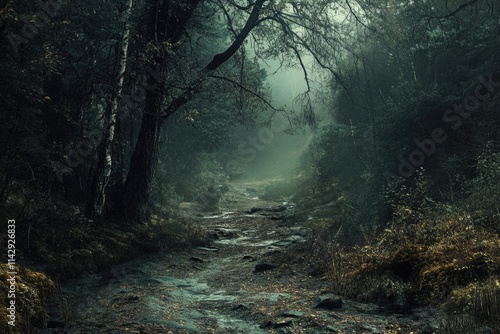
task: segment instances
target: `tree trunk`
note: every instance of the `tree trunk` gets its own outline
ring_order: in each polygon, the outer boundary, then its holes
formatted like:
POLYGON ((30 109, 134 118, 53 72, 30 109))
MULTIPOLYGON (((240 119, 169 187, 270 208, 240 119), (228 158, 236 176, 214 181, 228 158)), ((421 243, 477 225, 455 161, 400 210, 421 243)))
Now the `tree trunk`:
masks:
POLYGON ((149 188, 154 175, 157 152, 159 147, 160 133, 162 122, 157 113, 144 112, 142 119, 141 128, 136 146, 132 156, 128 174, 126 179, 122 210, 127 221, 143 221, 149 219, 147 204, 149 197, 149 188))
MULTIPOLYGON (((144 221, 149 219, 147 204, 149 197, 149 190, 154 174, 157 152, 159 148, 160 140, 160 132, 163 120, 159 117, 163 100, 164 82, 160 82, 155 89, 146 90, 145 103, 139 135, 131 160, 125 184, 121 210, 119 214, 124 216, 127 221, 134 222, 144 221)), ((150 83, 155 81, 153 73, 148 72, 146 80, 150 83)), ((155 64, 162 66, 163 64, 162 59, 156 57, 155 64)))
MULTIPOLYGON (((139 135, 131 160, 125 184, 122 202, 118 214, 124 216, 127 221, 135 222, 147 220, 149 217, 147 207, 149 196, 150 185, 153 178, 156 165, 156 156, 159 148, 160 132, 163 121, 161 117, 161 108, 164 97, 165 82, 159 82, 151 71, 146 71, 146 82, 157 84, 156 88, 146 90, 145 103, 139 135)), ((149 43, 157 44, 167 41, 174 46, 180 40, 186 24, 191 17, 196 7, 202 0, 193 0, 180 2, 170 1, 159 2, 152 0, 146 4, 148 15, 145 37, 149 43)), ((164 69, 164 57, 158 55, 146 66, 151 69, 164 69)))
MULTIPOLYGON (((199 73, 199 77, 182 93, 169 104, 166 109, 161 110, 161 104, 163 96, 164 81, 154 90, 146 90, 146 104, 138 140, 131 162, 125 186, 123 205, 122 209, 128 221, 143 221, 148 218, 146 205, 149 197, 149 190, 155 168, 156 154, 158 150, 161 126, 163 121, 189 101, 199 90, 204 80, 221 65, 231 58, 241 46, 251 31, 258 23, 258 17, 266 0, 257 0, 245 25, 232 44, 223 52, 214 56, 211 62, 199 73)), ((196 6, 201 0, 190 0, 188 4, 180 3, 173 5, 168 1, 159 6, 153 4, 150 8, 152 9, 151 16, 156 18, 147 30, 148 40, 156 42, 168 41, 172 44, 176 44, 182 36, 183 28, 190 18, 196 6)), ((158 64, 162 65, 162 59, 156 59, 150 68, 156 68, 158 64)), ((154 77, 147 79, 153 81, 154 77)))
POLYGON ((107 186, 110 178, 113 160, 112 153, 113 142, 116 127, 118 106, 118 102, 122 92, 124 83, 124 77, 127 65, 127 58, 130 36, 130 17, 132 10, 133 0, 128 0, 124 13, 125 25, 121 40, 121 48, 118 60, 118 71, 115 86, 112 93, 111 100, 105 111, 103 125, 103 138, 98 151, 98 164, 91 190, 90 199, 87 205, 87 213, 93 216, 102 216, 105 210, 107 186))

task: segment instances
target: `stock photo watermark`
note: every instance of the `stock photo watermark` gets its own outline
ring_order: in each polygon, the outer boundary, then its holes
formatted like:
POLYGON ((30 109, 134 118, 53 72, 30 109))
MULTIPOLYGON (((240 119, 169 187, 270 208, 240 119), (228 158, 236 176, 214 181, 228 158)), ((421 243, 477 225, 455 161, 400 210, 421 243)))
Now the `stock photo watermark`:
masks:
POLYGON ((446 124, 447 128, 443 127, 436 127, 430 132, 428 137, 421 140, 417 139, 414 142, 417 148, 405 157, 399 155, 398 175, 389 171, 384 172, 384 176, 387 182, 389 187, 393 190, 406 179, 412 176, 418 168, 424 164, 426 160, 436 152, 437 147, 445 142, 449 137, 450 129, 454 131, 458 130, 463 124, 466 119, 470 117, 473 113, 478 111, 482 103, 491 97, 495 93, 499 91, 500 85, 500 72, 496 72, 489 74, 486 78, 483 76, 479 77, 479 84, 475 87, 474 92, 465 97, 460 103, 456 103, 443 112, 442 121, 446 124))
POLYGON ((16 220, 8 220, 7 231, 7 287, 8 287, 7 294, 7 301, 8 299, 7 308, 7 321, 8 325, 12 326, 16 326, 16 284, 17 286, 16 278, 17 274, 16 267, 16 220))

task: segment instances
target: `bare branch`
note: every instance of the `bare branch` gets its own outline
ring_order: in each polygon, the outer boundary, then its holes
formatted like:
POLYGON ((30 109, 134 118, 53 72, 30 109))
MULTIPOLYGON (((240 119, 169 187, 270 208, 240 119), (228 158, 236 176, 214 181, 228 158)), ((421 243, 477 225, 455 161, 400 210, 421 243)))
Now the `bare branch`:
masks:
POLYGON ((269 107, 271 109, 275 112, 284 111, 283 109, 279 109, 275 107, 268 101, 258 93, 255 92, 236 81, 227 77, 216 75, 211 75, 208 77, 219 79, 230 83, 236 86, 242 90, 256 97, 269 107))
POLYGON ((441 16, 437 16, 429 17, 431 19, 444 19, 449 18, 455 15, 466 8, 471 6, 480 1, 478 0, 472 0, 468 2, 464 4, 463 4, 457 8, 457 9, 450 13, 446 15, 441 16))
POLYGON ((233 25, 232 17, 231 16, 227 10, 224 5, 221 1, 217 1, 217 6, 222 9, 222 10, 227 21, 229 31, 234 35, 232 36, 237 36, 237 33, 234 28, 233 25))
POLYGON ((351 3, 350 5, 349 0, 346 0, 346 3, 349 8, 350 12, 359 23, 369 30, 374 32, 378 33, 376 29, 373 28, 368 26, 360 19, 359 19, 357 15, 351 6, 351 3))
POLYGON ((227 1, 230 3, 230 4, 240 10, 244 10, 246 11, 250 9, 254 4, 254 3, 249 1, 247 5, 245 6, 238 5, 234 0, 227 1))
POLYGON ((195 95, 199 92, 203 82, 205 80, 209 73, 213 72, 233 56, 238 50, 244 42, 250 33, 255 27, 264 4, 267 0, 257 0, 242 30, 236 37, 233 43, 223 52, 214 56, 211 62, 204 67, 200 72, 197 79, 192 82, 189 87, 170 103, 167 108, 163 111, 161 116, 163 119, 167 118, 184 105, 195 95))
POLYGON ((301 67, 304 74, 304 78, 306 82, 307 88, 307 92, 306 90, 305 94, 308 94, 311 90, 310 82, 309 81, 308 72, 303 61, 301 56, 298 50, 295 46, 291 45, 288 45, 294 52, 296 56, 299 61, 301 67))

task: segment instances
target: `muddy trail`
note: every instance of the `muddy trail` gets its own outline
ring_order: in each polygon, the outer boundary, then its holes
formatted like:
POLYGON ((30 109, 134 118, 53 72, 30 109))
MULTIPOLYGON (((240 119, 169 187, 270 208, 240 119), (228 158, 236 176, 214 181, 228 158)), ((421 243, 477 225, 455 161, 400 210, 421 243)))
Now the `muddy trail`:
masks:
POLYGON ((212 245, 179 252, 148 255, 114 267, 104 272, 69 282, 61 287, 68 302, 50 307, 49 328, 38 333, 277 333, 433 333, 439 322, 438 316, 427 309, 414 310, 411 314, 391 313, 377 305, 343 300, 329 293, 328 281, 309 276, 305 255, 309 231, 303 225, 303 221, 292 203, 259 199, 262 184, 240 182, 233 184, 223 203, 223 212, 209 215, 198 212, 188 202, 181 205, 185 216, 206 227, 213 237, 212 245))

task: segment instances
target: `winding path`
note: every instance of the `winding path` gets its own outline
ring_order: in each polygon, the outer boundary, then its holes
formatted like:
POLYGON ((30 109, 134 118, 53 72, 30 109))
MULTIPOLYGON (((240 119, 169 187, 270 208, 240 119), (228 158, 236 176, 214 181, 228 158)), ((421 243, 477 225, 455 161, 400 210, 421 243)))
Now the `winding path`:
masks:
MULTIPOLYGON (((63 288, 72 305, 74 320, 70 333, 176 333, 281 333, 423 333, 431 318, 425 309, 411 315, 383 314, 376 305, 344 301, 341 308, 330 310, 315 307, 318 297, 328 292, 328 282, 308 276, 303 253, 308 233, 294 213, 293 204, 272 201, 263 201, 258 198, 259 185, 240 182, 233 185, 224 202, 226 212, 211 216, 202 216, 188 209, 184 213, 196 223, 204 225, 214 237, 213 245, 175 253, 150 255, 116 266, 105 274, 91 275, 67 284, 63 288)), ((52 328, 42 333, 56 333, 58 328, 52 328)))

